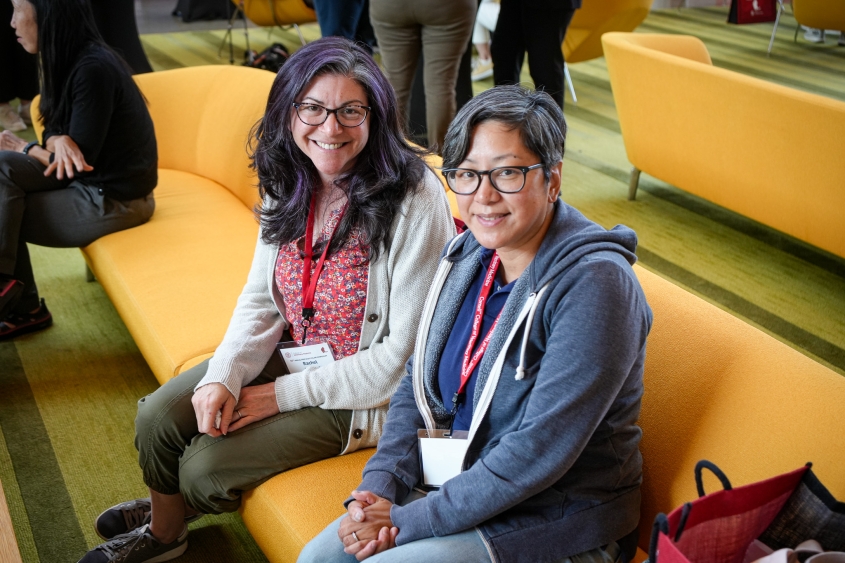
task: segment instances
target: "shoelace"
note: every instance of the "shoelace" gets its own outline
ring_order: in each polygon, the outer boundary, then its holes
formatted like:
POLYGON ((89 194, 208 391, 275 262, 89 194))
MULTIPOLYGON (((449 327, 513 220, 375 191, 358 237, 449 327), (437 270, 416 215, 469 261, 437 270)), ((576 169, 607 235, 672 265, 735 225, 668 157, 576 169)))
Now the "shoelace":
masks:
POLYGON ((144 547, 148 538, 152 546, 156 546, 160 543, 148 532, 148 528, 144 527, 125 534, 120 535, 99 546, 97 548, 115 561, 125 560, 133 549, 140 549, 144 547))
POLYGON ((147 523, 146 520, 150 513, 151 506, 135 505, 134 507, 128 508, 120 508, 124 518, 127 530, 133 530, 147 523))

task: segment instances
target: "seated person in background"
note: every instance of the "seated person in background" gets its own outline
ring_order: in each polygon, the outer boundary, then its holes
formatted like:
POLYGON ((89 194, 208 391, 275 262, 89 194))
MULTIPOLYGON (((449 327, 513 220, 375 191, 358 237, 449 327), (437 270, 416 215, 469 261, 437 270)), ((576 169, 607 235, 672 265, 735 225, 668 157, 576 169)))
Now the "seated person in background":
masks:
POLYGON ((187 547, 187 523, 202 514, 237 511, 243 493, 282 471, 377 444, 390 399, 404 373, 404 364, 412 352, 420 313, 443 246, 456 233, 443 186, 402 135, 394 92, 369 53, 345 38, 329 37, 312 42, 292 55, 274 80, 264 116, 254 130, 252 156, 261 191, 260 232, 251 270, 223 340, 211 359, 179 375, 139 402, 135 443, 150 498, 129 501, 106 510, 95 521, 96 532, 107 541, 83 556, 82 563, 164 561, 180 556, 187 547), (299 364, 283 359, 281 352, 304 358, 299 364))
POLYGON ((491 89, 467 102, 449 128, 444 149, 444 172, 469 229, 446 248, 422 317, 417 345, 390 408, 379 448, 364 469, 363 481, 347 503, 348 513, 323 530, 300 554, 299 563, 356 561, 373 556, 373 562, 514 561, 549 562, 622 562, 639 520, 641 470, 639 412, 643 389, 642 374, 651 313, 633 269, 636 233, 620 225, 608 232, 559 199, 566 126, 561 110, 549 95, 510 86, 491 89), (434 436, 454 431, 452 439, 434 436), (436 485, 424 494, 421 485, 436 485))
POLYGON ((0 341, 49 327, 53 318, 38 293, 26 243, 55 247, 82 247, 107 234, 144 224, 154 214, 153 190, 157 182, 157 150, 153 124, 143 98, 123 60, 104 43, 96 27, 88 0, 12 0, 14 12, 11 24, 26 52, 39 55, 42 82, 39 108, 44 129, 44 146, 28 142, 7 131, 0 133, 0 341))

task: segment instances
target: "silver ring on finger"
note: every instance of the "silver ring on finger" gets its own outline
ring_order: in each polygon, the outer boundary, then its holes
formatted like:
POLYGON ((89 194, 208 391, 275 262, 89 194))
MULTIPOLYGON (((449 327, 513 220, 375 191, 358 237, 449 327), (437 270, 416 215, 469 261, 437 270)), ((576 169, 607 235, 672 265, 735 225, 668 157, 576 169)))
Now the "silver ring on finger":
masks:
POLYGON ((353 531, 351 534, 355 542, 360 542, 359 538, 357 536, 356 532, 353 531))
POLYGON ((239 417, 240 418, 238 419, 243 418, 243 416, 238 408, 237 410, 236 408, 236 411, 239 417))

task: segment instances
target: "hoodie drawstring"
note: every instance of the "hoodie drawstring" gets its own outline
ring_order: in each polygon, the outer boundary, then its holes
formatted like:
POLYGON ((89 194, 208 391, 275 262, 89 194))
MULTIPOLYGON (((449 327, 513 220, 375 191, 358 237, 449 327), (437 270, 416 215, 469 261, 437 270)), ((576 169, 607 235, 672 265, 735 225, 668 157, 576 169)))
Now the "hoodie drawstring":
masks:
POLYGON ((533 300, 531 304, 527 318, 521 346, 519 363, 516 369, 515 381, 524 380, 525 372, 524 364, 530 329, 532 325, 534 316, 542 295, 548 287, 548 285, 541 287, 539 292, 530 294, 529 298, 533 300))

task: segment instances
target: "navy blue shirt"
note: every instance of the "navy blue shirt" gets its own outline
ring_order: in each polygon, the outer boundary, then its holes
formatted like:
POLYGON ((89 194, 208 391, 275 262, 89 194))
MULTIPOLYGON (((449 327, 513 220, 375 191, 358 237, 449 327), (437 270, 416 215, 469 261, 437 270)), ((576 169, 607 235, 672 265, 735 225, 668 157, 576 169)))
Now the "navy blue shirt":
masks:
MULTIPOLYGON (((439 364, 438 379, 441 397, 447 410, 451 411, 453 396, 460 386, 461 372, 465 350, 470 338, 476 305, 494 252, 486 249, 481 252, 482 267, 464 299, 446 344, 439 364)), ((514 282, 501 287, 495 280, 493 289, 486 303, 481 329, 473 352, 478 348, 506 303, 514 282)), ((466 387, 463 402, 459 405, 454 424, 453 430, 469 430, 471 424, 476 380, 481 362, 479 361, 472 373, 466 387)))

